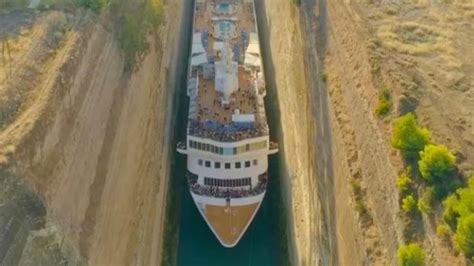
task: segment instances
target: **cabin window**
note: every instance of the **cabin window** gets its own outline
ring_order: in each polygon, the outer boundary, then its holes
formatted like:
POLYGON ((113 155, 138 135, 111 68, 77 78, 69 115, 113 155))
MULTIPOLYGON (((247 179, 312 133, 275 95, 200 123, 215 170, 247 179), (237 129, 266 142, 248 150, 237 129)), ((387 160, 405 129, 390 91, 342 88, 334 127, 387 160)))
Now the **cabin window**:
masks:
POLYGON ((198 165, 201 166, 203 165, 203 160, 202 159, 198 159, 198 165))
POLYGON ((231 163, 225 163, 225 167, 226 169, 230 169, 231 167, 231 163))
POLYGON ((240 169, 241 167, 241 162, 236 162, 235 164, 235 168, 240 169))
POLYGON ((251 166, 251 162, 249 161, 245 161, 245 167, 248 168, 251 166))
POLYGON ((211 162, 209 161, 205 161, 205 167, 209 167, 207 168, 211 167, 211 162))
POLYGON ((215 166, 216 169, 220 169, 221 167, 221 163, 219 162, 215 162, 214 166, 215 166))

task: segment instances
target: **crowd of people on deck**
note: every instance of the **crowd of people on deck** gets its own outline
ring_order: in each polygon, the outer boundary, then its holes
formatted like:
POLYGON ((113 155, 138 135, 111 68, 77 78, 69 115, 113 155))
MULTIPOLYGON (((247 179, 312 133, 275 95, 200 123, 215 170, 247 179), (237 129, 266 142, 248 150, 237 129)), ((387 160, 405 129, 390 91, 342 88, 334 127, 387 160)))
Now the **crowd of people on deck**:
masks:
POLYGON ((257 186, 248 188, 232 188, 224 187, 206 186, 202 186, 197 183, 197 176, 188 173, 188 184, 191 191, 195 194, 199 195, 210 196, 218 198, 242 198, 254 196, 258 195, 264 192, 266 189, 268 181, 268 175, 269 174, 265 173, 259 176, 259 181, 257 186))
POLYGON ((204 138, 212 139, 218 141, 227 142, 245 140, 243 139, 253 138, 265 135, 269 133, 268 126, 265 124, 257 124, 250 127, 236 123, 232 122, 228 124, 224 124, 216 123, 212 121, 204 122, 200 122, 196 120, 190 119, 188 128, 189 130, 188 134, 194 136, 204 138))

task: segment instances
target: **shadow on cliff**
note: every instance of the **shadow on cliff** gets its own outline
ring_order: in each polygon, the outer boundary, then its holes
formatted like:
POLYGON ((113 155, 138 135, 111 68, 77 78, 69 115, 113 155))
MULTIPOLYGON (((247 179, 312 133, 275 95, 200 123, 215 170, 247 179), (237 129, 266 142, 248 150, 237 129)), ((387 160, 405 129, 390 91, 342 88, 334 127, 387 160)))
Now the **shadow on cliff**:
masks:
POLYGON ((277 200, 282 205, 283 211, 279 210, 275 215, 278 220, 280 231, 284 232, 277 241, 287 252, 281 259, 282 265, 296 265, 297 259, 295 250, 295 234, 291 225, 294 220, 291 210, 292 203, 291 190, 291 175, 288 169, 285 159, 284 141, 281 120, 281 112, 278 99, 278 91, 275 76, 275 66, 272 58, 271 41, 272 36, 270 30, 272 26, 271 21, 267 19, 265 2, 262 0, 257 0, 255 4, 260 43, 262 54, 267 94, 265 104, 268 121, 270 129, 270 138, 278 142, 279 146, 279 154, 270 158, 270 172, 271 178, 270 185, 270 189, 274 190, 273 195, 280 198, 271 200, 277 200), (272 169, 277 169, 278 173, 271 173, 272 169))

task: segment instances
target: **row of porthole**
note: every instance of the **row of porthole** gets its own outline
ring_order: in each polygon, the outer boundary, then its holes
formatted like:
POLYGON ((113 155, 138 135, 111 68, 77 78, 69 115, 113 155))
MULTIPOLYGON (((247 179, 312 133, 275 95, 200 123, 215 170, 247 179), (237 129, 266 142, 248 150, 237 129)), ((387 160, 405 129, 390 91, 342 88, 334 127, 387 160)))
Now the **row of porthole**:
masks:
MULTIPOLYGON (((254 166, 258 165, 258 161, 259 160, 255 159, 251 161, 249 160, 242 162, 234 162, 234 167, 235 169, 239 169, 243 167, 248 168, 250 168, 253 163, 253 167, 254 166)), ((217 169, 221 169, 223 164, 224 168, 225 169, 231 169, 232 163, 228 162, 224 163, 218 162, 214 162, 214 168, 217 169)), ((212 162, 208 160, 205 161, 201 159, 198 159, 198 164, 199 166, 203 166, 207 168, 211 168, 212 164, 212 162)))

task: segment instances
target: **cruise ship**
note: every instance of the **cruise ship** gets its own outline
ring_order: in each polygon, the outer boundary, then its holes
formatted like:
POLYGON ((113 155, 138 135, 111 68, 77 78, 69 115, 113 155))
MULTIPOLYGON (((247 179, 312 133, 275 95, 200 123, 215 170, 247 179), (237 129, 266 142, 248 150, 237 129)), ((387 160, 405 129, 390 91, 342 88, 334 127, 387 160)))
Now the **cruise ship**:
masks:
POLYGON ((254 0, 196 0, 194 9, 192 45, 189 59, 187 89, 189 100, 189 109, 186 141, 178 143, 177 151, 187 156, 187 166, 186 177, 190 192, 197 208, 213 233, 222 245, 229 248, 234 247, 245 233, 259 209, 266 192, 268 181, 268 156, 278 152, 277 144, 270 142, 264 103, 266 92, 256 18, 254 0))

